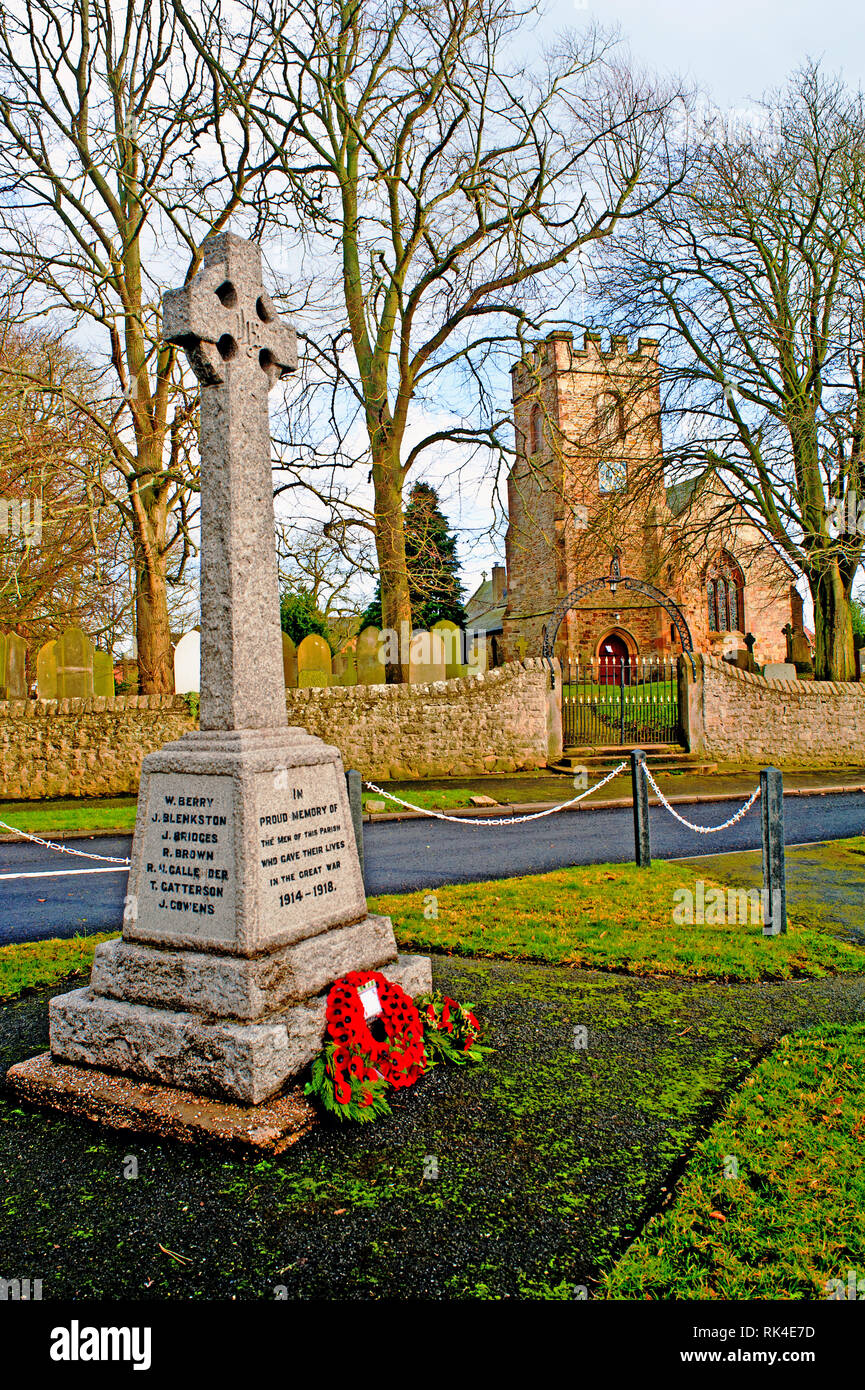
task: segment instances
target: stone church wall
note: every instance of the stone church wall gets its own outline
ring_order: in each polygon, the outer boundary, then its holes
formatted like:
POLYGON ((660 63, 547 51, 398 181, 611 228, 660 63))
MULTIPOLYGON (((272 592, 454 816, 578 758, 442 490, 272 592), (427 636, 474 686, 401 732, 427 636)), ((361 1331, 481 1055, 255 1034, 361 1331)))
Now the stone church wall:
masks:
POLYGON ((865 743, 865 682, 839 684, 819 681, 775 681, 741 671, 722 660, 706 655, 696 657, 697 679, 693 680, 687 660, 680 658, 680 701, 691 752, 726 762, 787 767, 826 769, 860 764, 865 743))

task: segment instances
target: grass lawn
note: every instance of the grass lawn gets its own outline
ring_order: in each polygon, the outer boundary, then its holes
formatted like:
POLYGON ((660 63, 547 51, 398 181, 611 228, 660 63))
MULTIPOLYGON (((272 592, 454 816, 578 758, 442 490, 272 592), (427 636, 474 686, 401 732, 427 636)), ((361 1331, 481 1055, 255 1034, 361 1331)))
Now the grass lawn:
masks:
POLYGON ((707 897, 711 888, 727 887, 690 865, 655 862, 648 871, 629 865, 580 866, 544 874, 475 884, 443 886, 431 892, 370 898, 370 910, 392 916, 400 947, 482 957, 545 962, 648 975, 667 975, 728 980, 784 979, 865 970, 865 946, 843 938, 836 923, 790 907, 787 935, 764 939, 760 924, 729 922, 719 925, 674 923, 675 890, 685 888, 693 891, 699 875, 707 897))
MULTIPOLYGON (((709 878, 701 865, 655 862, 648 871, 629 865, 579 866, 539 875, 465 885, 444 886, 433 891, 369 898, 370 910, 392 917, 399 948, 464 956, 593 968, 636 975, 736 981, 779 980, 865 971, 865 945, 849 938, 837 920, 806 907, 790 908, 788 933, 783 937, 763 938, 760 923, 680 924, 673 921, 676 889, 694 891, 697 878, 702 880, 707 901, 712 887, 728 892, 729 886, 709 878)), ((116 933, 0 947, 0 999, 13 997, 29 986, 50 985, 70 974, 89 971, 94 945, 116 933)), ((862 839, 832 846, 832 852, 861 855, 862 839)))
MULTIPOLYGON (((447 811, 470 806, 470 799, 479 789, 470 787, 422 788, 413 786, 407 789, 396 789, 394 793, 413 805, 421 808, 447 811)), ((365 792, 362 797, 364 810, 368 810, 368 803, 384 801, 386 813, 397 813, 405 809, 400 804, 373 792, 365 792)))
POLYGON ((119 933, 109 933, 24 943, 0 947, 0 1000, 16 997, 29 988, 49 987, 73 974, 89 975, 95 947, 99 943, 110 939, 119 933))
POLYGON ((96 800, 70 799, 52 801, 0 803, 0 821, 26 832, 41 835, 66 831, 113 830, 130 831, 134 828, 137 800, 134 796, 96 800))
POLYGON ((669 1209, 654 1217, 601 1285, 608 1299, 825 1299, 828 1279, 847 1283, 851 1268, 860 1280, 865 1279, 865 1167, 861 1159, 865 1128, 865 1024, 821 1026, 782 1039, 778 1048, 758 1065, 695 1153, 669 1209))

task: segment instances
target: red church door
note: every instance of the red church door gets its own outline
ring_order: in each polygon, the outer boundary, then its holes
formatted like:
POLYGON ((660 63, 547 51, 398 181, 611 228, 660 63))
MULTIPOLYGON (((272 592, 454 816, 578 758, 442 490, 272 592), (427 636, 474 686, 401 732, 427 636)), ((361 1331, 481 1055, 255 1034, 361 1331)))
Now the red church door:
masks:
POLYGON ((624 640, 612 633, 602 642, 599 652, 599 683, 604 684, 614 684, 627 683, 627 663, 629 656, 629 652, 624 640))

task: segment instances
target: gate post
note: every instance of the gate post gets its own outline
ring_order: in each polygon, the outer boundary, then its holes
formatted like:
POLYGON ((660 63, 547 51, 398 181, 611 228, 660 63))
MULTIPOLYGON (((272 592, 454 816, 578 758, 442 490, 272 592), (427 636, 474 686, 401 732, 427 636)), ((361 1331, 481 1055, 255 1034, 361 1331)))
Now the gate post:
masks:
POLYGON ((633 749, 630 755, 635 845, 635 862, 638 867, 651 867, 648 785, 645 773, 645 753, 639 749, 633 749))
POLYGON ((767 936, 782 934, 787 932, 783 792, 782 771, 769 766, 760 772, 761 796, 763 890, 763 934, 767 936))

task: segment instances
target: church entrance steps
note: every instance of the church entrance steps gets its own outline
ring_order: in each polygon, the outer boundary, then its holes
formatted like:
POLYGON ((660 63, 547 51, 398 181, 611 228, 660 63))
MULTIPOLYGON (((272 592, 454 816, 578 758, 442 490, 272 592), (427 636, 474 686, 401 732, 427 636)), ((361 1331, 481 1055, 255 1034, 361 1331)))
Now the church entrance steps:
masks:
MULTIPOLYGON (((560 760, 550 766, 551 771, 572 775, 578 770, 585 769, 590 774, 604 775, 630 754, 630 746, 610 745, 611 746, 566 747, 560 760)), ((697 775, 707 775, 717 771, 718 763, 705 761, 675 746, 642 744, 632 747, 641 747, 646 756, 646 761, 652 772, 688 772, 697 775)))

